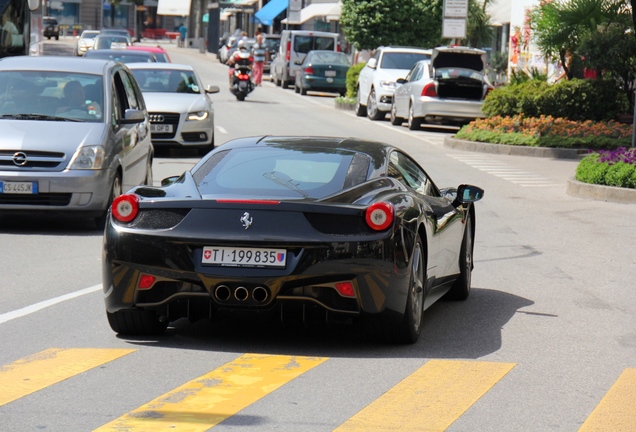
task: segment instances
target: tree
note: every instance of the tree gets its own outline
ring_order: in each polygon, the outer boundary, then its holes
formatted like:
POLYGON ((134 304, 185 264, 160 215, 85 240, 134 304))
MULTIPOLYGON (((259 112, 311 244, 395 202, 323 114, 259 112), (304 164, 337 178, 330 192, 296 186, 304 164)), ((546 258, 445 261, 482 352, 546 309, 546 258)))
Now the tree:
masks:
POLYGON ((575 77, 576 65, 580 58, 579 48, 583 42, 598 32, 600 28, 617 23, 625 23, 626 11, 626 0, 573 0, 569 1, 544 1, 530 13, 530 24, 533 31, 533 37, 542 54, 548 59, 558 59, 561 63, 568 79, 575 77))
POLYGON ((379 46, 400 45, 430 48, 441 44, 443 0, 402 0, 398 2, 394 0, 343 0, 342 11, 340 21, 346 38, 357 50, 374 49, 379 46))

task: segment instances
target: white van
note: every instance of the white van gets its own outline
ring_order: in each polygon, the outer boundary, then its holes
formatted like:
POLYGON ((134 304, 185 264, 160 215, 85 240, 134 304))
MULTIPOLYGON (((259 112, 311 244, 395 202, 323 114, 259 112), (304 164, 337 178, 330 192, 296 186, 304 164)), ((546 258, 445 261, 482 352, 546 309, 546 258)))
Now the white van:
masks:
POLYGON ((278 53, 272 62, 270 68, 271 76, 276 85, 286 88, 293 84, 295 79, 295 69, 299 67, 308 52, 314 50, 328 50, 339 51, 340 47, 338 41, 339 37, 339 33, 299 30, 284 30, 281 35, 281 39, 278 53))

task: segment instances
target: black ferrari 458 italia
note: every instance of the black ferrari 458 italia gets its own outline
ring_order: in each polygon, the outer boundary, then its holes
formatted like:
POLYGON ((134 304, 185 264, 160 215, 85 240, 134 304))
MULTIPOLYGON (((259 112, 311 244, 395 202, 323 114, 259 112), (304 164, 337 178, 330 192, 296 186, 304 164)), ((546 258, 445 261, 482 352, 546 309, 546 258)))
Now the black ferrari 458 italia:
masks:
POLYGON ((302 318, 320 316, 330 322, 368 321, 381 338, 403 343, 414 343, 420 335, 423 311, 441 297, 459 300, 467 299, 470 290, 475 228, 474 203, 482 198, 483 190, 470 184, 440 190, 415 160, 398 148, 382 143, 351 138, 266 136, 236 139, 216 148, 183 175, 163 180, 161 187, 138 186, 114 200, 104 236, 103 285, 108 321, 115 332, 127 335, 161 334, 171 322, 186 317, 192 321, 228 311, 270 311, 282 316, 300 310, 302 318))

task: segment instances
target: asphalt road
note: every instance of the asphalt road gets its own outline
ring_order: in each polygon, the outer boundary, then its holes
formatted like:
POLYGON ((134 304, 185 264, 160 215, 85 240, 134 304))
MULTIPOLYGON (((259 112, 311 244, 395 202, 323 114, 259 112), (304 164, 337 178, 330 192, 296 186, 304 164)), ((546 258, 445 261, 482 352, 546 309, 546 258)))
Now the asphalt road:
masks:
MULTIPOLYGON (((455 151, 442 146, 447 129, 427 128, 415 132, 334 109, 333 95, 299 95, 266 82, 241 103, 227 91, 227 69, 211 55, 167 45, 174 62, 192 63, 207 84, 219 84, 222 93, 214 95, 217 145, 237 137, 263 134, 353 136, 395 143, 415 157, 440 187, 471 183, 485 188, 485 198, 477 204, 477 225, 473 290, 466 303, 438 302, 426 312, 421 340, 413 346, 389 346, 362 340, 355 328, 341 330, 284 328, 260 321, 179 323, 161 338, 118 338, 107 325, 101 294, 101 235, 87 222, 42 217, 18 218, 0 217, 0 366, 0 431, 187 430, 338 431, 632 431, 636 430, 636 293, 633 288, 636 277, 635 232, 636 206, 583 200, 566 195, 566 180, 573 175, 576 161, 515 157, 455 151)), ((176 151, 159 153, 153 166, 155 180, 182 172, 197 162, 197 156, 176 151)), ((47 43, 47 52, 65 52, 69 42, 47 43)))

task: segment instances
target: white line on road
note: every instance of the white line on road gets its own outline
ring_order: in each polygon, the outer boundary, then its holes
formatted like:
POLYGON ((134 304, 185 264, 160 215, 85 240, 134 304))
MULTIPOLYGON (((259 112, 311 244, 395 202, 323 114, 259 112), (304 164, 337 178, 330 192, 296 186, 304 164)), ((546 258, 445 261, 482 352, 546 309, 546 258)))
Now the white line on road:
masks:
POLYGON ((70 293, 57 297, 27 306, 23 308, 6 313, 0 315, 0 324, 4 323, 13 319, 22 317, 36 312, 59 303, 87 294, 100 290, 102 286, 101 284, 70 293))

